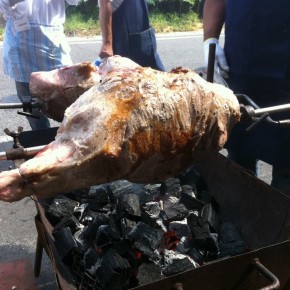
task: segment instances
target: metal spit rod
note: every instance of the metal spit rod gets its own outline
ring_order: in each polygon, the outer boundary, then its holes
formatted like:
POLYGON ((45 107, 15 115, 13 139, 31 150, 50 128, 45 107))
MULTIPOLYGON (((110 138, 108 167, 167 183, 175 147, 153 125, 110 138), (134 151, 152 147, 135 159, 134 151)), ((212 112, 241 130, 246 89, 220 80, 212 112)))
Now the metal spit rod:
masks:
POLYGON ((30 102, 32 101, 25 103, 20 102, 18 103, 0 103, 0 109, 15 109, 26 108, 28 106, 32 108, 40 108, 42 107, 41 103, 37 102, 30 102))
POLYGON ((35 114, 33 114, 33 109, 41 109, 42 105, 42 104, 38 102, 33 100, 30 96, 24 96, 23 98, 23 102, 17 103, 0 103, 0 109, 23 109, 23 111, 17 111, 17 114, 22 115, 28 117, 39 119, 39 116, 35 114))
POLYGON ((1 152, 0 153, 0 160, 13 160, 17 159, 22 158, 32 157, 42 150, 46 145, 41 145, 43 146, 39 146, 24 148, 19 148, 11 149, 11 151, 1 152), (15 158, 12 157, 16 156, 15 157, 15 158))
POLYGON ((213 83, 214 79, 214 73, 215 59, 216 45, 215 43, 211 43, 209 47, 208 63, 207 72, 207 81, 213 83))
POLYGON ((290 104, 285 104, 283 105, 279 105, 270 107, 255 109, 254 111, 256 116, 259 116, 264 114, 265 113, 281 112, 283 111, 290 110, 290 104))
POLYGON ((23 104, 21 103, 0 103, 0 109, 10 109, 19 108, 23 108, 23 104))

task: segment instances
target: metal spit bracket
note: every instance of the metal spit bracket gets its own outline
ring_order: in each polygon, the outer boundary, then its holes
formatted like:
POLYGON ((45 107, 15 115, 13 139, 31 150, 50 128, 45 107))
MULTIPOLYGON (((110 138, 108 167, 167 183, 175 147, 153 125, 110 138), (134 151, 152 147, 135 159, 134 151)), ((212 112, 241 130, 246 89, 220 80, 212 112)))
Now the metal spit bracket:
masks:
POLYGON ((42 105, 38 102, 37 102, 30 96, 23 96, 22 98, 22 102, 20 103, 0 103, 0 109, 23 109, 23 111, 17 111, 18 114, 21 115, 28 117, 39 119, 39 116, 33 114, 33 109, 35 108, 40 109, 42 105))
POLYGON ((5 152, 0 152, 0 160, 18 160, 23 162, 25 154, 24 148, 23 147, 20 142, 19 137, 20 135, 23 131, 23 127, 19 126, 16 131, 11 131, 7 128, 4 129, 4 132, 9 136, 13 138, 13 148, 10 149, 5 152))
POLYGON ((40 130, 27 131, 23 131, 23 127, 18 127, 17 131, 11 131, 7 128, 4 130, 7 135, 12 137, 14 142, 13 147, 4 152, 0 152, 0 160, 12 160, 15 162, 19 159, 28 159, 34 156, 40 151, 48 144, 54 140, 58 129, 58 127, 54 127, 40 130))
POLYGON ((26 97, 24 98, 23 99, 23 103, 22 101, 23 107, 23 111, 17 111, 17 114, 26 116, 27 117, 36 118, 34 119, 39 119, 40 117, 33 114, 33 108, 38 107, 36 106, 35 105, 35 101, 30 97, 26 97))
POLYGON ((7 128, 4 129, 4 132, 9 136, 13 138, 13 148, 23 148, 20 143, 19 139, 19 135, 20 135, 22 131, 23 133, 23 127, 19 126, 17 130, 13 131, 11 131, 7 128))
POLYGON ((270 118, 270 113, 276 113, 290 110, 290 104, 286 104, 269 107, 264 108, 260 108, 251 98, 246 95, 242 94, 236 94, 237 97, 240 103, 241 118, 241 122, 246 123, 252 123, 247 129, 248 132, 263 122, 266 121, 280 127, 286 127, 290 126, 290 119, 275 121, 270 118))

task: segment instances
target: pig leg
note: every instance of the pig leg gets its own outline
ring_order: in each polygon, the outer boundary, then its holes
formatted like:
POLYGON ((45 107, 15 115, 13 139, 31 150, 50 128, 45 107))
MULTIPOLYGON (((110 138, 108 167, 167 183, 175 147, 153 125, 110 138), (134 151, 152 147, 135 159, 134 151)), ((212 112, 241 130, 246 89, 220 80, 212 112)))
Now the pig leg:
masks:
MULTIPOLYGON (((40 152, 33 158, 25 162, 21 165, 19 169, 15 169, 8 171, 4 171, 0 173, 0 200, 7 202, 12 202, 20 200, 26 196, 37 195, 38 191, 39 190, 38 186, 41 185, 46 178, 48 170, 60 164, 61 162, 69 159, 71 155, 73 148, 70 146, 61 146, 54 149, 54 141, 48 145, 40 152)), ((48 196, 41 196, 46 197, 50 197, 48 196)), ((39 192, 41 194, 43 192, 39 192)))
POLYGON ((18 169, 8 171, 4 171, 0 173, 0 185, 1 183, 0 192, 0 200, 8 202, 12 202, 20 200, 25 197, 28 196, 32 195, 33 193, 27 184, 25 180, 21 175, 18 169))

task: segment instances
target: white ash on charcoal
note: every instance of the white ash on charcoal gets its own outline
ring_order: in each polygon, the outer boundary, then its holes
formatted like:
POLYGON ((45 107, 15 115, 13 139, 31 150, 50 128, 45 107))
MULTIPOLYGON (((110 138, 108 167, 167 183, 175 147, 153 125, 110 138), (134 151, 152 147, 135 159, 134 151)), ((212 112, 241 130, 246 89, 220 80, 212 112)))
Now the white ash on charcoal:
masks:
POLYGON ((64 195, 57 196, 46 211, 47 217, 54 227, 53 234, 59 255, 64 263, 69 267, 79 289, 129 289, 133 287, 140 286, 152 281, 152 277, 159 279, 198 267, 217 259, 228 257, 246 252, 247 248, 245 243, 233 224, 228 221, 221 221, 219 217, 220 208, 207 189, 204 181, 197 171, 192 167, 179 176, 156 184, 136 184, 123 180, 91 187, 86 190, 78 191, 64 195), (151 274, 158 269, 158 274, 151 274))
POLYGON ((163 219, 166 224, 169 224, 171 221, 182 220, 187 217, 188 213, 188 209, 181 203, 179 203, 179 199, 173 196, 165 195, 164 196, 163 209, 162 214, 163 212, 163 219))
POLYGON ((110 197, 108 192, 108 188, 105 184, 101 184, 103 185, 89 187, 91 188, 90 189, 87 195, 85 194, 82 195, 82 202, 89 203, 90 207, 90 209, 96 210, 100 210, 105 206, 110 203, 110 197))
POLYGON ((112 228, 108 225, 102 225, 98 228, 95 240, 95 244, 99 246, 97 247, 104 248, 120 241, 121 241, 121 237, 117 230, 113 228, 112 228))
POLYGON ((132 183, 126 180, 116 180, 118 181, 111 182, 108 186, 108 195, 109 193, 111 203, 116 203, 117 199, 117 197, 123 193, 128 194, 138 194, 139 198, 140 204, 146 204, 144 203, 150 202, 160 197, 161 184, 140 184, 132 183))
POLYGON ((59 195, 54 199, 46 213, 48 217, 54 224, 60 221, 64 218, 73 215, 75 208, 79 206, 79 202, 78 202, 63 195, 59 195))
POLYGON ((164 265, 162 269, 162 273, 166 276, 170 276, 190 269, 199 267, 199 264, 192 260, 189 256, 181 254, 171 250, 165 250, 163 260, 164 258, 164 265))
POLYGON ((128 217, 129 219, 137 221, 140 220, 141 216, 141 212, 139 202, 139 197, 137 193, 123 193, 118 196, 117 200, 116 211, 118 215, 117 218, 120 219, 124 217, 128 217))
POLYGON ((182 239, 184 237, 190 237, 191 235, 190 230, 187 223, 187 219, 184 219, 180 221, 174 221, 170 223, 169 224, 168 230, 171 232, 173 232, 178 239, 182 239))
POLYGON ((183 236, 180 240, 176 247, 176 251, 180 253, 185 255, 185 254, 192 258, 192 259, 200 265, 204 264, 204 251, 201 250, 193 240, 191 237, 189 237, 183 236))
POLYGON ((216 255, 217 257, 219 249, 217 240, 215 236, 210 231, 208 222, 205 220, 203 216, 197 215, 191 211, 187 217, 187 219, 188 225, 193 239, 196 243, 201 249, 201 250, 209 252, 212 255, 216 255))
POLYGON ((165 277, 162 274, 162 269, 160 264, 156 264, 148 262, 143 262, 138 268, 137 280, 141 286, 142 285, 152 283, 161 279, 165 277))
POLYGON ((120 255, 115 249, 111 248, 102 255, 102 259, 98 259, 98 260, 90 269, 86 269, 82 280, 79 288, 82 289, 128 289, 129 285, 136 283, 130 281, 134 278, 131 272, 131 267, 128 260, 120 255), (98 281, 93 277, 98 276, 98 281))
POLYGON ((161 188, 161 184, 148 184, 144 186, 141 193, 145 194, 145 198, 148 194, 149 196, 147 201, 147 199, 143 201, 142 199, 142 203, 144 203, 150 200, 151 198, 152 200, 152 196, 155 197, 159 196, 160 194, 161 188))
POLYGON ((143 205, 142 206, 142 220, 148 224, 153 224, 159 219, 161 211, 160 204, 159 202, 148 202, 143 205))
POLYGON ((70 216, 63 217, 59 223, 57 223, 54 229, 56 231, 58 231, 64 228, 70 228, 72 232, 76 232, 83 229, 84 227, 84 225, 80 223, 80 222, 74 215, 70 215, 70 216))
POLYGON ((122 257, 115 249, 110 249, 105 252, 101 260, 101 262, 96 269, 96 273, 99 278, 101 289, 125 289, 129 287, 130 280, 132 277, 132 269, 127 259, 122 257))
POLYGON ((202 191, 206 190, 206 185, 204 180, 201 176, 199 172, 193 167, 189 167, 184 173, 179 176, 178 177, 180 181, 181 186, 185 186, 183 185, 190 186, 193 190, 193 192, 195 196, 200 194, 202 191))
POLYGON ((87 212, 89 209, 89 205, 88 203, 84 203, 80 205, 76 207, 75 207, 73 215, 81 222, 83 222, 83 220, 87 214, 87 212))
MULTIPOLYGON (((201 209, 205 204, 214 202, 210 193, 207 189, 207 187, 204 180, 198 171, 193 167, 189 167, 184 173, 177 177, 179 178, 182 185, 182 189, 185 186, 191 186, 194 195, 193 197, 199 196, 194 200, 197 204, 196 205, 192 204, 194 205, 189 204, 190 207, 196 207, 196 209, 201 209)), ((190 198, 188 197, 190 196, 186 195, 181 198, 190 198)), ((186 204, 185 200, 181 201, 185 204, 186 204)), ((182 193, 187 193, 187 191, 183 191, 182 193)))
POLYGON ((196 187, 195 189, 190 185, 183 185, 182 187, 181 185, 181 190, 180 201, 189 209, 195 208, 196 209, 201 210, 205 205, 205 203, 196 197, 195 193, 193 192, 196 192, 196 187))
POLYGON ((158 248, 162 243, 162 241, 164 233, 161 229, 156 229, 142 222, 139 222, 131 231, 128 236, 131 240, 133 243, 133 247, 139 251, 144 256, 151 261, 156 262, 160 261, 161 257, 162 257, 159 252, 158 248))
POLYGON ((179 196, 179 195, 181 191, 180 180, 177 178, 170 178, 166 180, 161 184, 161 194, 166 194, 170 196, 179 196))
POLYGON ((132 229, 133 228, 136 226, 136 222, 129 219, 124 218, 120 220, 120 231, 122 235, 122 237, 127 237, 127 236, 132 229))

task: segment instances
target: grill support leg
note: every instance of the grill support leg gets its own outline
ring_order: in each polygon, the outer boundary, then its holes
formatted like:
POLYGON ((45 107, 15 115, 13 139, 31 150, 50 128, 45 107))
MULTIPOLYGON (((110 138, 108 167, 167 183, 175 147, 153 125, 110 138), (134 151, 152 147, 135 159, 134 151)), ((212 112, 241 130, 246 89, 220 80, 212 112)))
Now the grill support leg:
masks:
POLYGON ((40 237, 38 235, 37 240, 36 249, 35 253, 34 270, 34 276, 37 278, 39 276, 41 268, 42 257, 43 253, 43 248, 40 237))

